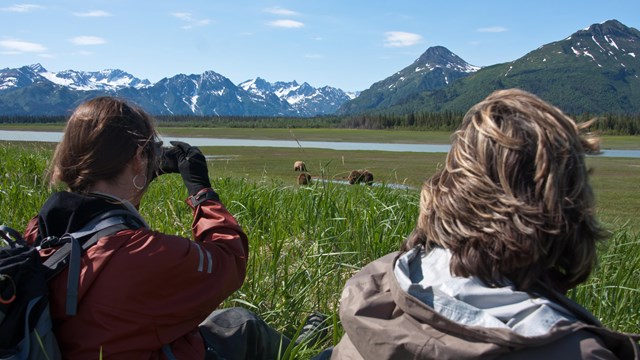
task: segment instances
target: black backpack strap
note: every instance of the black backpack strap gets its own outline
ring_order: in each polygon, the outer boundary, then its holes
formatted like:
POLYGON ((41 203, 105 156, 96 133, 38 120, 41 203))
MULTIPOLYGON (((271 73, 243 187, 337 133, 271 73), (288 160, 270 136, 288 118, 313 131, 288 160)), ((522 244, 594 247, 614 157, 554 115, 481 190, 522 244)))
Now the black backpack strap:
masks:
MULTIPOLYGON (((81 255, 81 252, 87 249, 95 244, 99 238, 93 239, 91 236, 103 230, 116 225, 125 225, 125 228, 136 229, 140 227, 138 223, 127 217, 130 212, 124 212, 118 211, 106 213, 93 220, 76 232, 65 234, 60 237, 60 242, 66 243, 43 263, 48 268, 47 275, 47 280, 50 280, 69 264, 69 256, 74 248, 74 239, 77 240, 75 245, 76 251, 81 255)), ((112 233, 106 233, 102 236, 110 235, 120 230, 114 228, 112 233)))
POLYGON ((81 267, 81 257, 83 252, 96 243, 100 238, 114 234, 121 230, 128 228, 125 224, 116 224, 103 229, 94 234, 89 240, 80 245, 78 240, 73 236, 71 240, 71 249, 69 255, 69 268, 67 281, 66 310, 66 315, 75 315, 77 312, 77 303, 79 282, 81 267))
POLYGON ((145 227, 144 221, 137 215, 126 209, 113 209, 97 216, 81 229, 71 234, 77 238, 81 238, 90 234, 95 233, 96 230, 100 230, 116 223, 122 223, 127 224, 129 228, 136 229, 141 227, 145 227))
POLYGON ((61 238, 67 242, 43 263, 47 270, 47 280, 51 279, 69 265, 69 269, 67 282, 66 309, 67 315, 75 315, 77 311, 77 303, 82 254, 89 248, 97 243, 99 239, 114 234, 123 229, 136 229, 140 227, 140 224, 135 217, 128 216, 132 213, 125 210, 116 210, 104 214, 95 219, 78 231, 70 234, 65 234, 61 238))

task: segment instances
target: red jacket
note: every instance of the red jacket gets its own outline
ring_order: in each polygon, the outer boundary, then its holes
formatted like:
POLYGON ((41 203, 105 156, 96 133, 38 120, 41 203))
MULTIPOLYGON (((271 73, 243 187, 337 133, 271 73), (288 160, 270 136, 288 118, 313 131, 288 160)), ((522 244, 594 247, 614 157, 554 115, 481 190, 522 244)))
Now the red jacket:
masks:
MULTIPOLYGON (((194 240, 160 233, 149 229, 125 230, 101 239, 82 256, 77 316, 65 316, 65 306, 66 286, 67 270, 61 273, 50 282, 51 296, 51 309, 55 332, 65 359, 99 359, 101 354, 105 359, 163 359, 161 347, 170 343, 173 354, 179 359, 204 359, 204 344, 197 327, 221 302, 241 286, 245 276, 248 253, 248 239, 238 223, 219 201, 207 200, 195 209, 192 230, 194 240)), ((42 227, 38 222, 45 222, 41 216, 32 220, 25 231, 27 240, 34 241, 42 227)), ((41 254, 46 257, 51 254, 42 249, 41 254)))

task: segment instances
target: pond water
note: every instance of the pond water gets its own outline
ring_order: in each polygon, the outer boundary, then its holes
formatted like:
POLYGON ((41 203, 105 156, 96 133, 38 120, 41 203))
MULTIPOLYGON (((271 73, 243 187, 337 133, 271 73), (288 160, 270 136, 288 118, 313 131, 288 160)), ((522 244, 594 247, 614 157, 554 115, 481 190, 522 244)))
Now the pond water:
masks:
MULTIPOLYGON (((162 137, 162 139, 167 145, 171 141, 181 141, 186 142, 194 146, 210 146, 269 147, 292 148, 302 147, 306 149, 311 148, 315 148, 339 150, 357 150, 380 151, 403 152, 446 153, 450 147, 449 145, 434 144, 400 144, 382 143, 348 142, 307 141, 283 140, 230 139, 222 138, 200 138, 178 137, 162 137)), ((58 142, 62 139, 62 132, 14 131, 0 130, 0 141, 58 142)), ((603 150, 600 156, 609 157, 625 157, 640 158, 640 150, 603 150)))

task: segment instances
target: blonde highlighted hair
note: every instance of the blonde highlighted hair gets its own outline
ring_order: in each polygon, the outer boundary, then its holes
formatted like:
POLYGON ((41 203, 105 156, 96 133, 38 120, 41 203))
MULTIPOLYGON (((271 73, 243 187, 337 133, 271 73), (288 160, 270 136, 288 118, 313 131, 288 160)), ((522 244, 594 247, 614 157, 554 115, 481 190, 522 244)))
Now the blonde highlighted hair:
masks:
POLYGON ((415 230, 403 245, 405 251, 421 243, 428 249, 438 245, 452 252, 451 273, 460 276, 476 276, 490 286, 504 285, 508 280, 521 290, 528 291, 539 280, 557 290, 566 291, 587 279, 596 263, 596 243, 604 238, 604 232, 595 219, 594 197, 588 178, 584 155, 599 150, 598 139, 581 134, 591 123, 577 124, 560 110, 530 93, 516 89, 496 91, 467 112, 459 129, 455 132, 445 166, 423 184, 421 193, 420 213, 415 230))

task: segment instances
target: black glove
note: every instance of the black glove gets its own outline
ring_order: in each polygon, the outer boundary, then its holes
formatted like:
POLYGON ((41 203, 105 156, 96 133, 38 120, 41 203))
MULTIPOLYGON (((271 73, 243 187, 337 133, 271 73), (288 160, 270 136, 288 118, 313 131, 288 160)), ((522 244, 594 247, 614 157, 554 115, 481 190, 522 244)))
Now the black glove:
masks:
POLYGON ((176 147, 162 147, 160 151, 162 152, 159 156, 159 163, 156 172, 155 176, 159 176, 163 174, 174 173, 179 173, 178 160, 178 154, 181 150, 176 147))
MULTIPOLYGON (((166 154, 163 158, 167 157, 166 168, 169 172, 175 169, 174 164, 177 164, 177 169, 181 175, 190 196, 194 195, 204 188, 210 188, 211 186, 208 175, 208 169, 205 157, 199 149, 183 142, 175 141, 171 141, 172 148, 167 150, 166 154), (176 162, 171 161, 175 155, 176 162)), ((165 165, 164 159, 160 168, 165 165)))

